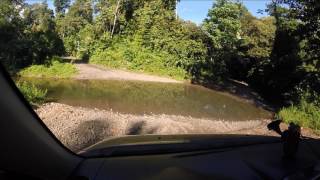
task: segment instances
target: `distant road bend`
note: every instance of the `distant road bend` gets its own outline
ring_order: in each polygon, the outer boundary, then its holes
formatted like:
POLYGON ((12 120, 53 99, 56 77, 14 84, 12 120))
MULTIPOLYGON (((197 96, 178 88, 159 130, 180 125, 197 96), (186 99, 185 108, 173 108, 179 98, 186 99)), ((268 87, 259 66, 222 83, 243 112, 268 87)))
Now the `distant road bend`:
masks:
POLYGON ((122 70, 117 70, 104 68, 96 65, 86 64, 75 64, 75 65, 78 70, 78 74, 73 78, 78 79, 109 79, 130 80, 145 81, 154 82, 175 83, 182 83, 182 81, 178 81, 173 79, 162 77, 151 75, 144 74, 140 73, 129 72, 122 70))

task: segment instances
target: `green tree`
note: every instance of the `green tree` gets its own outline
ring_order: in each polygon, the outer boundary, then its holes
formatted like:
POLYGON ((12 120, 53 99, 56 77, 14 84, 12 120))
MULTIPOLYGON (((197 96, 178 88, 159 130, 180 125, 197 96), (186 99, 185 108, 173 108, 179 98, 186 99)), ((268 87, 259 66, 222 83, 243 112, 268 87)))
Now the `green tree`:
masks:
POLYGON ((24 67, 34 63, 44 63, 45 59, 49 58, 54 54, 58 55, 63 53, 63 45, 56 33, 52 10, 48 9, 47 4, 43 3, 30 5, 26 5, 21 1, 4 0, 0 2, 0 32, 1 36, 0 41, 0 59, 7 67, 14 71, 15 69, 24 67))
POLYGON ((274 97, 274 99, 278 99, 283 102, 286 98, 292 91, 299 82, 301 78, 301 73, 297 70, 301 63, 301 59, 299 58, 300 44, 301 40, 297 32, 297 29, 300 23, 297 19, 291 16, 291 9, 286 8, 277 2, 274 2, 269 5, 268 10, 271 15, 275 17, 276 30, 275 33, 275 39, 272 47, 272 51, 269 58, 263 61, 256 65, 251 74, 249 79, 251 84, 257 88, 263 93, 274 97))
MULTIPOLYGON (((150 1, 122 1, 118 12, 116 25, 113 24, 114 14, 118 1, 107 1, 111 3, 101 7, 101 3, 107 3, 103 0, 97 4, 98 12, 94 25, 98 34, 106 34, 102 37, 111 37, 113 27, 115 27, 114 32, 114 36, 110 47, 103 47, 107 51, 116 51, 112 54, 122 56, 123 59, 116 57, 113 59, 121 59, 122 63, 130 68, 139 69, 148 69, 154 72, 158 65, 158 71, 162 71, 166 68, 175 68, 181 75, 180 70, 184 69, 186 73, 190 73, 191 75, 200 74, 201 70, 197 71, 196 65, 205 61, 207 54, 207 48, 204 43, 206 36, 204 32, 198 27, 195 24, 176 19, 175 10, 176 1, 171 1, 152 0, 150 1), (131 42, 126 44, 130 47, 119 50, 119 42, 131 42), (152 58, 156 62, 150 62, 152 58), (154 67, 148 67, 154 63, 154 67)), ((95 57, 103 57, 106 53, 99 48, 96 48, 95 57)), ((103 39, 109 44, 107 39, 103 39)), ((98 43, 101 45, 104 43, 98 43)))
POLYGON ((32 64, 44 64, 46 59, 50 59, 54 55, 60 55, 64 52, 64 48, 61 40, 55 30, 56 24, 55 26, 53 11, 49 9, 46 3, 38 3, 26 6, 23 12, 23 19, 26 26, 24 32, 29 41, 29 46, 32 56, 32 64))
POLYGON ((56 12, 57 16, 64 15, 67 8, 69 8, 70 4, 70 0, 54 0, 55 14, 56 12))
POLYGON ((320 94, 320 31, 319 33, 320 26, 320 22, 319 20, 320 16, 320 12, 319 8, 320 6, 320 2, 315 0, 306 1, 298 0, 281 0, 280 3, 288 4, 292 11, 291 16, 299 21, 299 25, 297 29, 297 34, 301 40, 300 47, 300 51, 298 55, 302 62, 298 67, 298 71, 302 74, 302 79, 299 83, 298 87, 304 89, 304 91, 313 91, 317 94, 316 97, 320 94))
POLYGON ((248 75, 250 79, 252 71, 261 63, 268 60, 271 54, 274 42, 276 26, 274 17, 268 17, 259 19, 251 15, 251 14, 247 9, 243 7, 243 11, 240 18, 241 22, 241 27, 240 40, 237 49, 237 56, 231 61, 227 65, 231 77, 239 80, 248 81, 248 75))
POLYGON ((93 19, 93 14, 92 1, 90 0, 76 0, 70 7, 67 12, 65 16, 57 19, 57 30, 60 36, 63 40, 66 50, 69 55, 78 56, 79 56, 80 50, 80 37, 79 32, 87 25, 92 23, 93 19))
POLYGON ((213 41, 214 45, 217 49, 222 49, 226 51, 233 51, 236 47, 237 43, 240 38, 241 24, 240 20, 241 10, 241 4, 235 3, 231 1, 227 0, 219 0, 214 3, 212 8, 208 11, 208 17, 204 20, 203 27, 210 35, 213 41))
POLYGON ((212 8, 209 10, 207 18, 204 21, 202 26, 205 31, 207 31, 212 41, 212 45, 213 47, 211 51, 213 51, 210 58, 212 63, 212 70, 214 70, 212 77, 214 77, 218 80, 228 75, 228 73, 226 65, 232 61, 237 55, 237 47, 240 41, 241 27, 241 23, 240 19, 242 11, 242 5, 229 0, 219 0, 214 3, 212 8))
POLYGON ((123 31, 126 25, 130 19, 128 18, 132 18, 132 14, 134 10, 134 7, 137 2, 132 0, 98 0, 96 4, 95 5, 95 14, 96 12, 95 25, 100 34, 101 33, 109 32, 112 37, 114 34, 118 34, 122 31, 123 31))
POLYGON ((6 67, 14 69, 15 67, 23 65, 25 62, 27 57, 22 54, 28 50, 20 43, 23 41, 24 37, 23 33, 24 25, 21 18, 19 14, 22 8, 15 8, 23 3, 16 3, 10 0, 4 0, 0 2, 0 56, 0 60, 6 67))

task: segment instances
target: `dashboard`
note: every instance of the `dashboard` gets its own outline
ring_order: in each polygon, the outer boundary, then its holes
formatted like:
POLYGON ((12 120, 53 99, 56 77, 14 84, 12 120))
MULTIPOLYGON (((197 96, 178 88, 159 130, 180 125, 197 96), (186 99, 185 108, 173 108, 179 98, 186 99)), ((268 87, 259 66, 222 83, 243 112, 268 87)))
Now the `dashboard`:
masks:
POLYGON ((282 142, 275 143, 254 145, 232 148, 225 148, 202 151, 196 151, 184 153, 175 153, 151 155, 125 156, 98 158, 91 158, 84 160, 74 174, 74 177, 85 177, 89 179, 99 180, 106 179, 198 179, 288 179, 310 179, 317 176, 320 172, 317 171, 319 155, 315 149, 320 149, 320 143, 315 140, 303 140, 301 143, 295 159, 283 159, 282 142))

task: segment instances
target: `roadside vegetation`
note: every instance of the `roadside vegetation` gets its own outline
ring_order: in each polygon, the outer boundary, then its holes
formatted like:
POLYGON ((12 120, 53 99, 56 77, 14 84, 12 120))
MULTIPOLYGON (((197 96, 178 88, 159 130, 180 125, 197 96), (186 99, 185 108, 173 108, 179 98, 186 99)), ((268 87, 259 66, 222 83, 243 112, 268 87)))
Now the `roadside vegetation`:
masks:
POLYGON ((15 71, 28 67, 21 72, 22 75, 31 75, 47 77, 69 77, 75 72, 71 65, 52 61, 52 56, 72 56, 86 60, 90 63, 99 64, 114 68, 120 68, 173 77, 177 79, 187 79, 197 83, 222 83, 227 79, 233 79, 246 82, 268 100, 283 106, 278 115, 287 122, 294 121, 317 130, 319 106, 317 102, 320 92, 320 21, 319 1, 315 0, 306 1, 300 0, 277 0, 271 1, 263 12, 270 16, 262 18, 255 18, 242 3, 234 0, 216 0, 209 11, 206 19, 199 25, 180 19, 175 13, 177 0, 74 0, 54 0, 55 13, 44 3, 27 4, 22 0, 2 0, 0 4, 0 49, 0 61, 9 69, 15 71), (312 92, 306 100, 301 97, 308 92, 312 92))
POLYGON ((292 122, 299 125, 304 127, 308 127, 315 130, 318 134, 320 131, 320 97, 315 95, 311 96, 310 97, 311 93, 307 92, 309 93, 305 93, 298 103, 292 104, 288 107, 285 107, 280 110, 277 116, 281 119, 288 123, 292 122), (316 97, 315 99, 313 98, 316 97))
POLYGON ((320 120, 319 122, 320 116, 320 110, 318 106, 317 106, 313 103, 309 103, 305 101, 303 101, 299 103, 301 104, 294 105, 281 109, 279 113, 278 114, 279 118, 283 119, 285 121, 284 122, 288 123, 292 122, 301 126, 306 127, 317 130, 318 132, 320 129, 320 120))
POLYGON ((76 67, 72 64, 68 63, 64 63, 57 61, 53 61, 51 64, 47 65, 33 65, 21 70, 19 73, 20 76, 25 77, 33 77, 52 78, 69 78, 73 76, 77 71, 76 67))
POLYGON ((183 68, 175 67, 175 65, 169 63, 163 63, 166 59, 170 58, 172 59, 177 57, 171 55, 166 52, 154 52, 149 49, 145 48, 139 46, 134 43, 131 43, 128 39, 124 42, 115 44, 107 50, 97 51, 96 50, 90 59, 90 63, 95 64, 101 65, 112 68, 129 70, 134 71, 163 76, 166 77, 170 77, 178 80, 182 80, 186 78, 187 74, 183 68))
POLYGON ((41 89, 37 87, 33 84, 29 83, 25 81, 19 81, 15 83, 19 89, 26 99, 29 102, 33 105, 38 105, 44 102, 46 97, 47 91, 46 89, 41 89))

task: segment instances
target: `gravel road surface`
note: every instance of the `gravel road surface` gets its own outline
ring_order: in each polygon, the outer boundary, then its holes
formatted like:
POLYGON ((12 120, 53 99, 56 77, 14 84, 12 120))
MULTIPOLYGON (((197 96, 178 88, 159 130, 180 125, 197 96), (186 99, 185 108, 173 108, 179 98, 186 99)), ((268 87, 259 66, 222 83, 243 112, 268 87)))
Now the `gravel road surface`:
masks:
POLYGON ((178 81, 173 79, 144 74, 140 73, 129 72, 122 70, 118 70, 103 68, 99 66, 95 65, 87 64, 75 64, 76 67, 78 71, 77 75, 74 76, 75 79, 111 79, 128 80, 149 81, 155 82, 174 83, 182 83, 182 81, 178 81))

